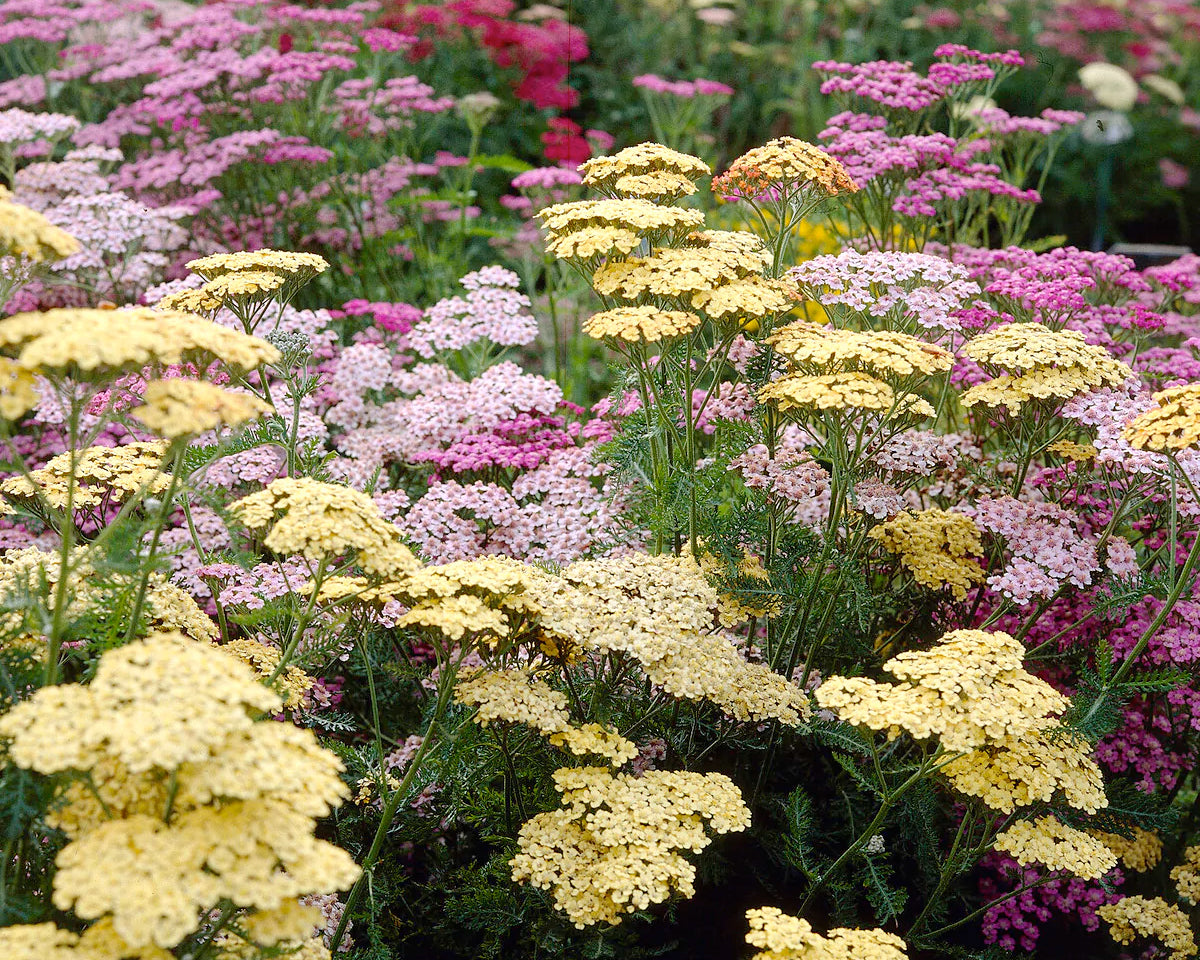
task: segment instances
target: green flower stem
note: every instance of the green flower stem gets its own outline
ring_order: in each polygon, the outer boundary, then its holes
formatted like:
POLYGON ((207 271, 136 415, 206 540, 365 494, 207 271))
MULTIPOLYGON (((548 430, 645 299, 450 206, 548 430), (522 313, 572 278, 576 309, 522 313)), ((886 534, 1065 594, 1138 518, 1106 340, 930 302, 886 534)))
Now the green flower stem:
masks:
POLYGON ((944 862, 939 872, 939 880, 933 892, 927 899, 923 908, 909 929, 911 933, 919 929, 946 889, 954 875, 959 871, 955 856, 963 840, 965 831, 968 838, 973 827, 976 807, 973 803, 966 810, 944 862))
POLYGON ((838 871, 845 862, 862 848, 877 832, 891 810, 900 798, 934 770, 937 761, 942 758, 943 754, 940 747, 933 755, 924 759, 913 774, 891 793, 887 791, 886 784, 881 782, 880 787, 884 791, 879 810, 874 818, 856 839, 827 870, 823 871, 813 884, 801 905, 798 914, 802 915, 824 883, 838 871))
POLYGON ((127 642, 133 639, 136 633, 143 609, 156 556, 161 537, 171 512, 175 492, 178 488, 183 459, 187 446, 185 442, 176 444, 168 487, 163 495, 155 521, 148 552, 140 565, 140 579, 137 593, 125 637, 127 642))
POLYGON ((279 662, 266 680, 268 684, 272 683, 288 666, 304 632, 315 617, 315 608, 327 568, 328 559, 323 556, 313 577, 309 601, 299 615, 293 632, 281 654, 279 662))
POLYGON ((330 952, 335 956, 351 917, 361 898, 371 871, 380 855, 388 832, 402 802, 407 799, 409 787, 423 763, 433 743, 435 731, 448 707, 458 665, 456 661, 448 670, 439 676, 439 694, 420 746, 408 765, 404 778, 385 802, 371 846, 361 864, 361 873, 348 894, 341 918, 330 942, 330 952))

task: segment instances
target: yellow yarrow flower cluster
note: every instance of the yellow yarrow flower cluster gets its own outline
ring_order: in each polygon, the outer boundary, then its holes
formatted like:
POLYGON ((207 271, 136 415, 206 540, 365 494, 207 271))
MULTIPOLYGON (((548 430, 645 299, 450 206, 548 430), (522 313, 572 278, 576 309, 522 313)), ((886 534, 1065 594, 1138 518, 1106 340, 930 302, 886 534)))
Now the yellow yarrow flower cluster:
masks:
POLYGON ((244 273, 272 273, 290 282, 305 282, 328 269, 329 265, 324 258, 316 254, 265 249, 210 255, 187 263, 185 267, 206 279, 211 280, 231 274, 244 273))
POLYGON ((1085 738, 1064 729, 1055 721, 1016 734, 1005 736, 954 759, 942 768, 941 773, 959 793, 978 798, 989 807, 1009 815, 1019 807, 1039 802, 1049 803, 1058 791, 1068 805, 1092 814, 1107 806, 1101 771, 1092 757, 1092 746, 1085 738))
POLYGON ((745 277, 765 267, 761 255, 703 247, 659 248, 649 256, 609 262, 599 267, 593 275, 593 288, 603 296, 612 296, 631 301, 643 298, 677 298, 686 302, 725 283, 745 277))
POLYGON ((701 159, 657 143, 646 142, 623 149, 612 155, 591 158, 578 168, 584 184, 597 190, 619 196, 644 196, 653 199, 673 198, 694 192, 694 181, 711 173, 710 167, 701 159), (681 183, 691 187, 689 192, 681 183))
POLYGON ((1088 442, 1082 444, 1067 440, 1060 440, 1052 443, 1046 448, 1049 452, 1054 453, 1065 459, 1077 462, 1083 462, 1095 458, 1098 452, 1096 447, 1088 442))
MULTIPOLYGON (((314 837, 315 818, 327 815, 346 793, 338 757, 320 747, 311 731, 260 718, 281 708, 280 698, 261 684, 247 667, 213 647, 173 634, 159 634, 105 653, 89 686, 67 684, 43 688, 0 719, 0 735, 10 740, 8 752, 14 764, 46 774, 69 772, 88 775, 88 786, 73 782, 50 819, 71 838, 55 860, 54 905, 86 919, 110 923, 115 934, 134 950, 174 947, 200 927, 219 904, 228 903, 247 910, 294 912, 290 905, 298 896, 342 890, 357 878, 358 868, 344 851, 314 837)), ((263 923, 279 928, 279 914, 263 923)))
POLYGON ((1153 832, 1135 826, 1132 838, 1128 838, 1112 833, 1092 831, 1092 835, 1101 841, 1114 852, 1123 866, 1136 872, 1145 872, 1154 868, 1161 861, 1163 849, 1162 840, 1153 832))
MULTIPOLYGON (((282 656, 279 649, 246 637, 239 637, 221 645, 220 649, 250 667, 260 680, 267 681, 276 671, 282 656)), ((300 706, 305 696, 315 683, 315 679, 293 664, 289 664, 270 683, 282 698, 284 708, 294 709, 300 706)))
POLYGON ((130 412, 150 430, 170 440, 202 433, 220 426, 235 427, 274 411, 270 404, 248 393, 231 391, 207 382, 175 378, 148 382, 144 392, 144 403, 130 412))
POLYGON ((898 684, 882 683, 863 677, 830 677, 816 689, 817 702, 844 721, 897 736, 902 730, 917 739, 936 737, 947 751, 969 751, 1045 725, 1047 715, 1061 713, 1070 702, 1046 683, 1023 670, 1024 647, 1006 633, 977 630, 958 630, 945 634, 933 650, 904 652, 885 662, 882 669, 904 682, 898 684))
POLYGON ((571 723, 566 696, 526 670, 515 669, 500 671, 479 671, 457 682, 455 686, 455 701, 478 708, 473 719, 484 727, 495 721, 521 723, 534 728, 547 737, 553 745, 563 747, 578 756, 594 755, 608 758, 613 766, 619 766, 638 755, 637 746, 617 733, 595 723, 576 726, 571 723))
POLYGON ((102 370, 107 378, 124 369, 140 370, 147 365, 172 365, 193 362, 204 368, 216 359, 242 371, 278 361, 280 352, 266 341, 218 325, 197 315, 174 311, 133 308, 108 310, 63 308, 40 312, 19 313, 0 321, 0 349, 7 350, 22 368, 45 374, 69 372, 74 375, 102 370))
POLYGON ((545 248, 558 259, 588 261, 618 253, 627 255, 641 244, 641 236, 635 231, 622 227, 606 225, 602 226, 586 227, 549 239, 545 248))
POLYGON ((744 830, 750 823, 750 814, 735 784, 724 775, 650 770, 639 777, 612 774, 603 767, 560 769, 554 773, 555 786, 562 795, 562 809, 536 815, 522 826, 518 838, 519 852, 511 861, 513 879, 550 891, 555 903, 579 929, 601 922, 618 924, 625 915, 665 901, 672 893, 693 896, 695 869, 681 851, 701 852, 711 841, 710 835, 744 830))
POLYGON ((806 920, 786 914, 774 906, 748 910, 746 914, 750 929, 746 942, 759 950, 751 960, 907 960, 907 946, 902 938, 878 929, 834 928, 825 935, 817 934, 806 920))
POLYGON ((1186 384, 1154 393, 1153 398, 1158 405, 1134 418, 1124 429, 1123 436, 1134 448, 1160 453, 1170 453, 1195 447, 1200 443, 1200 384, 1186 384))
POLYGON ((1161 899, 1134 896, 1123 898, 1115 903, 1103 905, 1097 909, 1097 914, 1109 924, 1110 935, 1118 944, 1127 945, 1140 937, 1155 940, 1171 951, 1169 960, 1184 960, 1197 954, 1197 947, 1187 914, 1178 907, 1161 899))
POLYGON ((949 371, 953 365, 953 354, 910 335, 889 331, 853 331, 798 321, 781 328, 766 339, 777 351, 805 373, 831 373, 862 369, 879 377, 890 376, 905 378, 920 375, 931 376, 949 371))
POLYGON ((973 520, 963 514, 934 508, 922 511, 906 511, 871 530, 868 535, 890 552, 898 555, 902 566, 912 574, 917 583, 930 589, 949 588, 955 599, 964 599, 972 585, 982 583, 986 572, 979 562, 983 555, 982 533, 973 520))
POLYGON ((617 308, 595 314, 583 323, 582 328, 584 333, 598 340, 610 339, 614 341, 652 343, 675 338, 688 334, 703 322, 696 314, 684 311, 665 310, 649 305, 617 308))
POLYGON ((16 420, 35 407, 39 399, 34 374, 9 358, 0 357, 0 417, 9 420, 16 420))
POLYGON ((122 504, 132 496, 161 493, 169 487, 170 477, 163 470, 166 445, 160 441, 138 441, 115 447, 93 447, 57 455, 44 466, 25 475, 14 476, 0 483, 0 493, 19 502, 41 500, 56 509, 66 509, 69 500, 75 510, 122 504))
POLYGON ((1189 846, 1184 853, 1184 862, 1172 868, 1170 875, 1171 880, 1175 882, 1179 895, 1194 904, 1200 904, 1200 846, 1189 846))
POLYGON ((653 238, 662 241, 679 240, 704 223, 703 213, 696 210, 661 205, 651 201, 637 198, 609 199, 573 201, 549 206, 538 212, 537 216, 552 242, 580 230, 606 227, 626 230, 644 238, 653 238))
POLYGON ((964 355, 980 363, 994 378, 971 387, 959 398, 966 407, 981 404, 990 408, 1005 408, 1016 415, 1024 404, 1037 400, 1063 401, 1098 387, 1117 387, 1133 375, 1131 369, 1101 347, 1088 344, 1080 332, 1067 330, 1056 331, 1036 322, 1008 324, 973 339, 963 348, 964 355))
POLYGON ((60 261, 78 252, 81 248, 78 240, 52 223, 42 214, 13 200, 13 194, 6 188, 0 185, 0 256, 10 256, 35 263, 60 261))
POLYGON ((1052 816, 1043 816, 1034 821, 1024 820, 1018 821, 996 836, 994 846, 996 850, 1008 853, 1021 865, 1040 864, 1051 870, 1064 870, 1084 879, 1100 879, 1117 865, 1118 857, 1103 841, 1083 831, 1064 824, 1052 816))
POLYGON ((16 925, 0 928, 0 955, 7 960, 174 960, 174 955, 168 951, 152 945, 132 947, 115 932, 110 921, 103 920, 92 925, 80 935, 61 929, 51 923, 16 925))
POLYGON ((757 198, 773 189, 788 193, 803 189, 810 189, 817 194, 830 197, 859 190, 839 160, 814 145, 791 137, 782 137, 750 150, 736 159, 725 172, 713 180, 713 192, 720 194, 757 198))
POLYGON ((577 561, 561 572, 567 586, 549 591, 542 601, 541 627, 547 634, 571 647, 603 653, 624 652, 639 661, 647 677, 675 697, 710 700, 728 715, 745 722, 775 718, 794 726, 812 713, 804 691, 763 664, 748 662, 728 638, 712 632, 714 614, 720 607, 720 599, 695 559, 689 556, 633 556, 595 561, 577 561))
POLYGON ((302 477, 277 479, 262 490, 236 501, 228 509, 240 522, 252 531, 266 530, 264 545, 278 554, 303 556, 310 560, 334 559, 352 552, 358 565, 368 572, 382 576, 395 576, 417 571, 420 564, 401 540, 397 528, 385 520, 371 497, 350 488, 302 477))
POLYGON ((758 391, 757 398, 760 403, 774 403, 781 411, 880 411, 890 417, 906 416, 921 418, 933 416, 935 412, 930 404, 922 398, 912 395, 898 396, 887 383, 867 373, 851 371, 843 373, 821 375, 789 374, 771 382, 758 391))

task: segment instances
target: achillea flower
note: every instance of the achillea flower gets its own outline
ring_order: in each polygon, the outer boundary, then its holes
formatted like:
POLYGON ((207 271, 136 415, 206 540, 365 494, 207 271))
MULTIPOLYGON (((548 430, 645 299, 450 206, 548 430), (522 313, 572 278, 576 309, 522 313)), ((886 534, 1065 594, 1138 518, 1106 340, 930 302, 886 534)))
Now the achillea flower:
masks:
POLYGON ((186 267, 209 281, 232 273, 253 272, 271 272, 291 282, 305 282, 328 269, 329 264, 320 255, 267 249, 210 255, 187 263, 186 267))
POLYGON ((1104 348, 1088 344, 1081 333, 1072 330, 1054 331, 1038 322, 1007 324, 973 339, 963 349, 963 354, 995 373, 1004 370, 1010 371, 971 387, 960 398, 965 407, 980 404, 990 407, 1005 407, 1014 413, 1031 400, 1067 400, 1098 387, 1117 387, 1133 375, 1128 366, 1110 355, 1104 348))
POLYGON ((214 648, 174 634, 157 634, 105 653, 89 686, 67 684, 44 688, 0 718, 0 734, 13 740, 8 751, 14 763, 46 774, 71 770, 89 778, 69 785, 50 820, 71 838, 56 860, 53 903, 85 920, 99 920, 80 942, 104 934, 109 949, 101 955, 159 957, 195 931, 219 903, 257 911, 238 918, 270 939, 302 935, 298 925, 314 918, 294 906, 298 896, 345 889, 359 872, 347 853, 314 837, 314 818, 327 815, 346 793, 338 757, 320 747, 311 731, 254 717, 280 709, 280 700, 247 667, 214 648))
POLYGON ((555 237, 547 242, 545 249, 559 259, 572 260, 588 260, 617 253, 627 255, 641 244, 642 240, 638 233, 625 227, 602 225, 593 227, 586 227, 555 237))
POLYGON ((597 340, 610 339, 630 342, 653 343, 682 336, 689 333, 701 324, 701 317, 685 311, 662 310, 653 306, 641 306, 622 307, 595 314, 583 323, 583 332, 597 340))
POLYGON ((349 488, 301 477, 276 479, 263 490, 243 498, 230 506, 230 512, 251 531, 267 530, 263 544, 277 553, 300 555, 312 560, 332 559, 353 551, 356 563, 369 573, 384 576, 401 576, 418 570, 419 562, 401 542, 397 528, 383 519, 376 504, 367 495, 349 488))
POLYGON ((1123 898, 1115 903, 1102 906, 1097 910, 1098 915, 1108 923, 1110 935, 1118 944, 1127 945, 1140 937, 1158 941, 1170 951, 1170 960, 1184 960, 1197 954, 1197 947, 1187 914, 1178 907, 1159 898, 1135 896, 1123 898))
POLYGON ((751 150, 736 159, 727 171, 713 179, 712 192, 731 198, 757 199, 774 193, 785 196, 809 188, 815 195, 831 197, 844 192, 853 192, 859 189, 838 160, 812 144, 790 137, 783 137, 751 150))
POLYGON ((628 300, 635 300, 646 296, 688 298, 761 271, 764 266, 761 253, 717 249, 712 247, 692 248, 660 248, 648 257, 635 257, 603 264, 593 275, 593 288, 603 296, 618 296, 628 300))
POLYGON ((658 143, 647 142, 626 148, 610 156, 595 157, 583 163, 579 168, 584 184, 603 191, 634 196, 652 196, 656 199, 666 194, 640 193, 629 189, 631 177, 648 184, 656 175, 663 184, 681 182, 691 186, 693 181, 711 173, 709 166, 700 158, 677 151, 658 143), (626 185, 625 189, 621 187, 622 180, 626 185))
POLYGON ((56 226, 40 213, 12 200, 12 194, 0 185, 0 256, 11 256, 36 263, 61 261, 79 252, 80 244, 73 236, 56 226))
MULTIPOLYGON (((1184 853, 1184 862, 1172 868, 1170 875, 1171 880, 1175 882, 1179 895, 1194 904, 1200 903, 1200 846, 1189 846, 1184 853)), ((1157 847, 1161 853, 1162 845, 1160 841, 1157 847)))
POLYGON ((627 174, 618 178, 611 189, 614 194, 623 197, 638 197, 666 203, 696 193, 697 188, 690 178, 672 172, 663 171, 645 174, 627 174))
POLYGON ((1159 453, 1172 453, 1200 445, 1200 384, 1186 384, 1154 393, 1153 398, 1158 405, 1130 420, 1121 436, 1134 448, 1159 453))
POLYGON ((203 368, 216 359, 243 371, 280 360, 279 351, 265 341, 215 324, 192 314, 143 308, 111 309, 55 309, 44 312, 19 313, 0 321, 0 347, 15 354, 14 358, 23 368, 42 373, 112 371, 127 368, 139 370, 150 364, 173 365, 192 362, 203 368))
POLYGON ((664 901, 674 892, 691 897, 696 869, 679 851, 701 852, 711 841, 709 831, 717 834, 745 830, 751 818, 735 784, 722 774, 648 770, 641 776, 613 775, 603 768, 588 767, 555 771, 555 786, 563 794, 562 809, 536 815, 522 826, 518 839, 519 852, 511 861, 513 879, 550 891, 557 907, 580 929, 601 922, 618 924, 625 915, 664 901))
POLYGON ((9 420, 16 420, 35 407, 39 401, 34 374, 8 358, 0 357, 0 417, 9 420))
POLYGON ((981 799, 988 807, 1006 814, 1012 814, 1016 808, 1038 802, 1049 803, 1058 790, 1070 806, 1092 813, 1107 806, 1101 773, 1092 756, 1092 745, 1085 739, 1066 731, 1055 721, 1034 729, 1027 729, 1018 734, 1004 737, 953 760, 941 772, 958 792, 981 799))
POLYGON ((473 719, 483 727, 497 721, 522 723, 544 734, 553 745, 563 747, 578 756, 602 756, 608 758, 613 766, 619 766, 638 755, 637 746, 614 731, 594 723, 577 726, 571 723, 565 694, 555 690, 525 669, 500 671, 480 671, 458 681, 455 686, 455 701, 478 708, 473 719))
POLYGON ((714 319, 739 318, 761 319, 791 310, 800 300, 794 287, 788 281, 751 275, 724 283, 711 289, 697 291, 691 298, 691 307, 700 309, 714 319))
POLYGON ((1163 843, 1156 833, 1134 826, 1132 839, 1115 834, 1093 831, 1093 835, 1113 851, 1123 866, 1136 872, 1145 872, 1151 870, 1162 860, 1163 843))
POLYGON ((219 301, 228 308, 240 307, 272 299, 288 280, 284 275, 266 270, 246 270, 217 275, 202 286, 199 292, 219 301))
POLYGON ((896 394, 888 384, 867 373, 853 371, 844 373, 820 375, 790 374, 769 383, 759 391, 757 397, 760 403, 775 403, 780 410, 870 410, 891 411, 921 416, 933 416, 933 411, 926 401, 916 397, 905 397, 909 404, 898 403, 896 394))
POLYGON ((131 495, 160 493, 167 489, 170 478, 163 470, 166 445, 160 441, 139 441, 115 447, 90 447, 80 451, 63 453, 53 458, 43 467, 24 475, 13 476, 0 483, 0 490, 5 496, 22 501, 41 499, 56 509, 66 509, 69 499, 75 510, 125 502, 131 495))
POLYGON ((994 844, 995 849, 1011 854, 1023 867, 1037 862, 1051 870, 1065 870, 1083 879, 1100 879, 1118 864, 1117 855, 1100 840, 1083 831, 1064 824, 1052 816, 1044 816, 1034 821, 1020 820, 996 836, 994 844))
POLYGON ((273 408, 266 402, 250 394, 231 391, 207 382, 175 378, 147 382, 144 394, 145 403, 133 409, 131 414, 157 435, 172 439, 202 433, 220 426, 234 427, 272 412, 273 408))
POLYGON ((750 928, 746 942, 759 950, 751 960, 907 960, 906 944, 900 937, 878 929, 864 930, 848 928, 834 928, 825 935, 817 934, 806 920, 785 914, 776 907, 749 909, 746 913, 750 928))
POLYGON ((690 232, 702 226, 705 217, 701 211, 660 205, 647 200, 634 198, 575 201, 552 205, 540 211, 536 214, 551 241, 584 228, 605 227, 623 228, 639 235, 666 239, 682 239, 690 232))
POLYGON ((869 535, 890 552, 897 554, 903 567, 912 574, 917 583, 930 589, 949 587, 955 599, 964 599, 971 585, 984 581, 985 571, 979 562, 983 556, 981 532, 972 519, 964 514, 931 508, 923 511, 908 511, 870 531, 869 535))
POLYGON ((864 370, 879 376, 910 377, 916 374, 931 376, 949 371, 953 365, 953 354, 934 345, 903 333, 845 330, 798 321, 778 329, 766 340, 781 354, 806 373, 836 373, 852 370, 864 370))

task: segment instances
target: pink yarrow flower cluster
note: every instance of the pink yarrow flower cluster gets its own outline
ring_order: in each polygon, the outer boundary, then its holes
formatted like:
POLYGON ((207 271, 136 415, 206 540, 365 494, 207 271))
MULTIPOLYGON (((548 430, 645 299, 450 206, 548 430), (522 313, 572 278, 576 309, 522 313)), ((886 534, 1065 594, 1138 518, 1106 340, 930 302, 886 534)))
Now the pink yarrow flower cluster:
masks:
POLYGON ((530 312, 530 299, 518 291, 520 281, 518 276, 505 268, 492 266, 467 274, 459 282, 467 292, 464 298, 456 296, 442 300, 426 310, 423 319, 413 327, 408 338, 410 346, 422 357, 431 358, 441 353, 461 350, 482 340, 501 346, 517 346, 531 343, 536 339, 538 331, 537 322, 530 312))
POLYGON ((735 91, 732 87, 719 82, 701 78, 689 81, 671 81, 654 74, 645 74, 633 78, 632 85, 651 93, 660 93, 687 99, 698 97, 728 97, 733 95, 735 91))

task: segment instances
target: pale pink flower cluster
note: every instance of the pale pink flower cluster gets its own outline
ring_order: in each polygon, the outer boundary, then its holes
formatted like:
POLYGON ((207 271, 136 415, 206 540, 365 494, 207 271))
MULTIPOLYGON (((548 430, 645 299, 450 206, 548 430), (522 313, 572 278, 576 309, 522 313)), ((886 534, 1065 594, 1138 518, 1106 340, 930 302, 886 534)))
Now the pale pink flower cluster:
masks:
POLYGON ((422 357, 431 358, 443 353, 461 350, 479 341, 486 340, 499 346, 513 346, 529 344, 536 339, 538 331, 537 322, 529 310, 530 300, 517 289, 520 281, 516 274, 502 267, 492 266, 468 274, 459 281, 466 291, 465 297, 457 296, 443 299, 426 310, 422 321, 415 325, 409 335, 409 345, 422 357))
POLYGON ((632 86, 654 93, 664 94, 687 99, 698 97, 728 97, 733 95, 735 91, 732 87, 716 81, 700 78, 690 81, 671 81, 654 74, 646 74, 633 77, 632 86))

